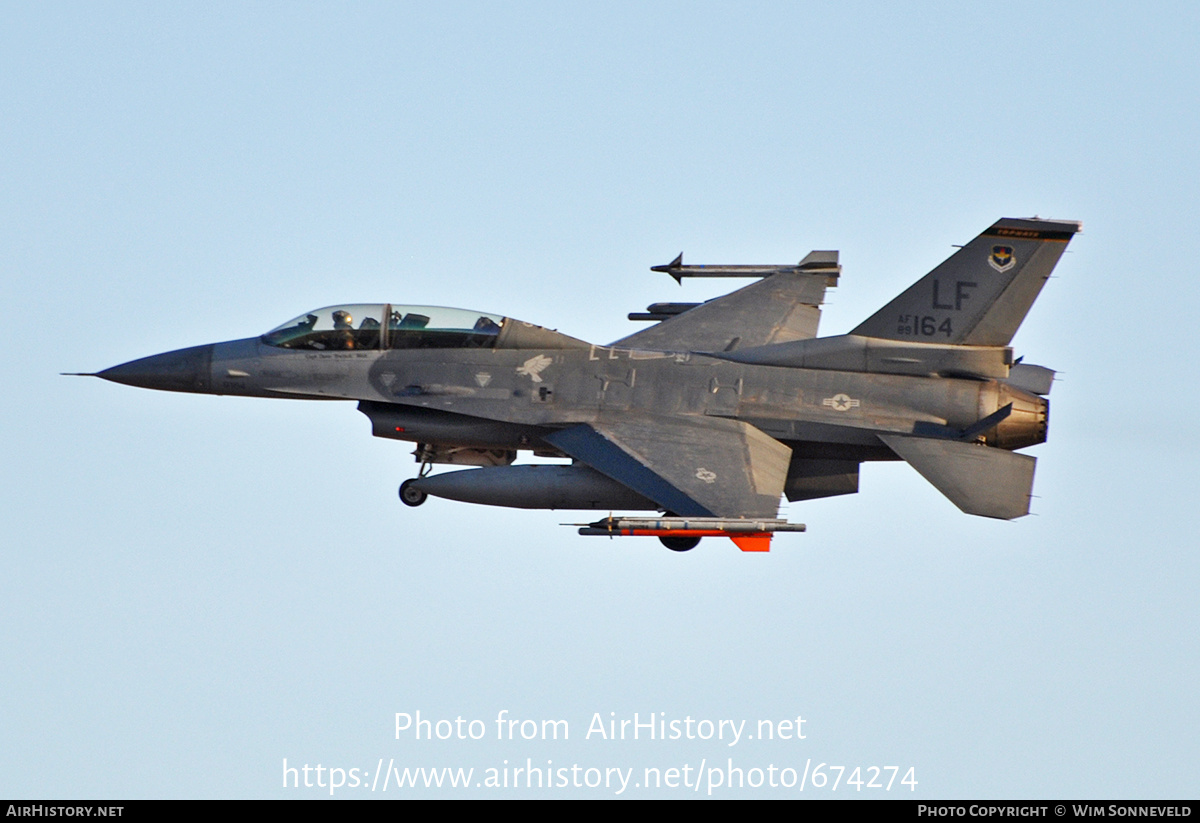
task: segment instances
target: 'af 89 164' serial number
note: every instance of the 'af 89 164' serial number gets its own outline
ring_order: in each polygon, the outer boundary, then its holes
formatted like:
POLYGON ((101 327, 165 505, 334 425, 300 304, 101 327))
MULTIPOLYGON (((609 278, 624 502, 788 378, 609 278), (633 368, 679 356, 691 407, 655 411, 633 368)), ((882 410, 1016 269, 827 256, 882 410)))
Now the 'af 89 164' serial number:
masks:
POLYGON ((902 335, 919 336, 932 336, 943 334, 948 338, 952 335, 952 326, 951 319, 947 318, 939 322, 939 318, 933 316, 899 315, 897 333, 902 335))

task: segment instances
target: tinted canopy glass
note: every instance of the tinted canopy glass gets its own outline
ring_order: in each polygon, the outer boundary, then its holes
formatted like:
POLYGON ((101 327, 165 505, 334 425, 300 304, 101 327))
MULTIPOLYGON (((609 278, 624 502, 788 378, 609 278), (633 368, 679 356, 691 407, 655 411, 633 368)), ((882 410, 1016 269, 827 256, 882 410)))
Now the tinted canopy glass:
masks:
POLYGON ((502 316, 461 309, 429 306, 407 306, 388 304, 355 304, 328 307, 312 311, 279 326, 265 334, 262 339, 267 344, 284 348, 330 351, 369 350, 383 348, 492 348, 505 321, 502 316))
POLYGON ((263 336, 263 341, 271 345, 287 348, 318 350, 334 350, 378 349, 380 345, 385 304, 357 304, 351 305, 333 306, 315 310, 278 326, 263 336))
POLYGON ((391 305, 386 346, 390 348, 493 348, 504 321, 504 317, 467 310, 441 307, 391 305))

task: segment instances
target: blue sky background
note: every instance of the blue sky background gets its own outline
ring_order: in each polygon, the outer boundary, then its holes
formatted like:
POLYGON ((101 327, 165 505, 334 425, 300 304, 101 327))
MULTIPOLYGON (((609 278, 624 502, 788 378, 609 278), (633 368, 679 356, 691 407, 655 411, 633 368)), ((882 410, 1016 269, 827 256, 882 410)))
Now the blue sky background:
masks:
MULTIPOLYGON (((288 4, 12 3, 0 7, 0 291, 11 331, 0 371, 5 458, 0 469, 0 797, 328 797, 328 790, 282 790, 282 762, 366 769, 384 763, 485 768, 509 765, 658 768, 687 765, 915 767, 918 789, 861 790, 863 797, 1195 797, 1197 750, 1196 330, 1198 23, 1195 4, 720 3, 288 4), (375 301, 462 306, 518 317, 601 343, 631 332, 625 313, 657 300, 704 300, 722 284, 674 282, 647 269, 684 251, 689 262, 795 262, 812 248, 840 248, 845 275, 827 304, 821 331, 842 334, 999 217, 1036 215, 1085 222, 1014 343, 1018 354, 1057 370, 1048 443, 1038 447, 1034 515, 1009 524, 965 516, 903 463, 864 466, 860 495, 787 507, 809 533, 777 538, 769 556, 744 556, 725 540, 676 556, 653 541, 584 539, 558 524, 577 514, 497 510, 434 500, 417 511, 398 504, 395 486, 416 471, 406 444, 376 440, 352 405, 165 394, 62 376, 190 345, 255 335, 317 305, 375 301), (593 713, 744 720, 806 718, 803 741, 584 741, 593 713), (395 741, 393 714, 420 710, 423 717, 486 720, 489 740, 395 741), (494 716, 505 708, 515 718, 568 720, 570 741, 495 741, 494 716)), ((609 796, 612 790, 471 790, 433 796, 609 796)), ((719 791, 720 796, 829 796, 811 789, 719 791)), ((691 790, 629 790, 640 797, 688 796, 691 790)), ((338 797, 406 797, 345 788, 338 797)))

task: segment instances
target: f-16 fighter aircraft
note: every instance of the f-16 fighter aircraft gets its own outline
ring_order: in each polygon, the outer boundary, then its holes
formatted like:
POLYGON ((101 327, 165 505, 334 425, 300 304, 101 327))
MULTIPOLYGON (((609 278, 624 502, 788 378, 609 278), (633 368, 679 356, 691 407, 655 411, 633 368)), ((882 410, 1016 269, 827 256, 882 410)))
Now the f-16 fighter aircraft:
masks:
POLYGON ((1036 459, 1016 451, 1045 441, 1052 370, 1014 360, 1010 341, 1081 223, 1035 219, 1000 219, 848 334, 816 337, 824 293, 840 276, 837 251, 813 251, 796 266, 693 266, 681 260, 653 268, 675 277, 753 277, 756 282, 706 303, 657 303, 629 318, 656 324, 603 346, 501 315, 460 309, 382 303, 315 308, 258 337, 181 349, 116 366, 95 375, 118 383, 163 390, 266 397, 355 400, 377 436, 415 442, 419 473, 400 487, 401 501, 413 507, 432 497, 519 508, 607 510, 610 516, 581 526, 580 534, 613 536, 652 535, 677 552, 693 548, 703 536, 729 536, 744 551, 767 551, 774 533, 805 529, 778 516, 781 496, 792 502, 857 492, 861 462, 903 459, 966 513, 1009 520, 1027 515, 1036 459), (522 450, 571 460, 571 464, 513 464, 522 450), (429 475, 434 463, 473 467, 429 475), (613 515, 618 509, 653 514, 613 515))

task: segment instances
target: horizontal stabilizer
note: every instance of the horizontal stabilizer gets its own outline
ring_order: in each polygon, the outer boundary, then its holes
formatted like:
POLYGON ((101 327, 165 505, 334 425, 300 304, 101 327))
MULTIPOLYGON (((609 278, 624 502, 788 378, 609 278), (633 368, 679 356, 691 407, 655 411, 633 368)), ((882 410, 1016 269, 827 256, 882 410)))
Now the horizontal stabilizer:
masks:
POLYGON ((981 516, 1010 520, 1028 514, 1036 458, 1000 449, 952 440, 933 439, 881 434, 880 438, 895 452, 964 512, 981 516))

